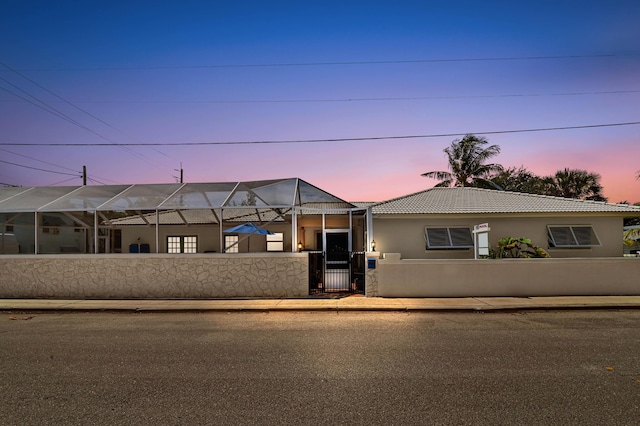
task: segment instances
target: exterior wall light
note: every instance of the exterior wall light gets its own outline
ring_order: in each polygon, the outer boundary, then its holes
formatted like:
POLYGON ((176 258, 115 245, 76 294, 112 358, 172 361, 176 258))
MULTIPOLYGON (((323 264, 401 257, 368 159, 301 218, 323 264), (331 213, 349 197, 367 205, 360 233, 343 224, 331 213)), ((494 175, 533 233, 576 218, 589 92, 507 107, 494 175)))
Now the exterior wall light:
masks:
POLYGON ((297 246, 299 252, 301 252, 303 250, 303 246, 301 242, 299 242, 297 246))
POLYGON ((376 244, 375 240, 372 240, 371 243, 371 248, 374 253, 375 251, 376 244))

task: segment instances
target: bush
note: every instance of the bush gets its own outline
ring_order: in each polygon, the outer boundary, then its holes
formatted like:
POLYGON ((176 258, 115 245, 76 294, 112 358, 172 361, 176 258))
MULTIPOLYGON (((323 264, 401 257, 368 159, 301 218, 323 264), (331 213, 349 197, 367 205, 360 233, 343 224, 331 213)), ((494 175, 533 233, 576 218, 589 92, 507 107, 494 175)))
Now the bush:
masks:
POLYGON ((533 244, 530 239, 524 238, 519 238, 505 237, 498 241, 497 247, 498 247, 496 258, 549 258, 550 256, 547 251, 533 244))

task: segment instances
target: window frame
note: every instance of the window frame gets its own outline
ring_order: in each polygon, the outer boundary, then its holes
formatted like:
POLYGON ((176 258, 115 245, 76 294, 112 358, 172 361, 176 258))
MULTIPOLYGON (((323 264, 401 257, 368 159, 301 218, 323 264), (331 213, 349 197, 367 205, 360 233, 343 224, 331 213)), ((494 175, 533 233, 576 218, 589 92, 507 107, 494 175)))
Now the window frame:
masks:
POLYGON ((239 253, 239 236, 237 235, 225 235, 224 238, 224 253, 239 253))
POLYGON ((277 232, 270 234, 266 235, 266 251, 269 252, 284 252, 284 233, 282 232, 277 232), (277 249, 270 249, 270 245, 275 245, 279 243, 281 248, 277 249), (274 238, 279 237, 279 240, 274 238))
POLYGON ((470 227, 466 226, 434 226, 430 225, 425 227, 424 231, 426 250, 466 250, 474 248, 474 244, 473 235, 470 227), (448 240, 449 244, 447 245, 432 245, 430 242, 429 231, 430 229, 435 230, 446 230, 446 236, 448 240), (455 244, 454 238, 452 238, 451 229, 463 229, 468 231, 469 244, 455 244))
POLYGON ((167 253, 170 254, 193 254, 198 253, 198 235, 166 235, 167 253), (196 240, 192 243, 195 245, 195 251, 185 251, 185 248, 193 244, 185 239, 192 238, 196 240), (177 243, 180 245, 178 247, 179 251, 171 251, 175 246, 176 241, 172 242, 171 243, 170 239, 178 239, 177 243))
MULTIPOLYGON (((570 249, 581 248, 585 249, 602 246, 601 242, 595 230, 592 225, 583 224, 579 225, 574 224, 572 225, 547 225, 547 233, 549 248, 556 249, 570 249), (560 228, 568 228, 570 235, 574 242, 573 244, 560 244, 556 243, 556 239, 553 234, 552 229, 557 229, 560 228), (580 244, 580 235, 576 236, 574 228, 590 228, 590 240, 592 243, 595 238, 595 243, 585 244, 580 244)), ((556 234, 556 236, 560 236, 556 234)))

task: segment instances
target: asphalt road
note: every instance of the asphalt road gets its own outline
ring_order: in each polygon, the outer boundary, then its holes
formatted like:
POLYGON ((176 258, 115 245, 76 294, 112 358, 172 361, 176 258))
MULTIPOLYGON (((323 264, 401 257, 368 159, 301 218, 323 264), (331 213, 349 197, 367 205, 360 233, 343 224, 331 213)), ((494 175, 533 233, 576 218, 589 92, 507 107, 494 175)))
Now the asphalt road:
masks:
POLYGON ((324 312, 270 313, 0 313, 0 424, 21 425, 160 424, 164 425, 235 424, 283 425, 291 424, 330 425, 413 424, 490 425, 637 425, 640 418, 640 310, 621 311, 566 311, 511 313, 346 313, 324 312))

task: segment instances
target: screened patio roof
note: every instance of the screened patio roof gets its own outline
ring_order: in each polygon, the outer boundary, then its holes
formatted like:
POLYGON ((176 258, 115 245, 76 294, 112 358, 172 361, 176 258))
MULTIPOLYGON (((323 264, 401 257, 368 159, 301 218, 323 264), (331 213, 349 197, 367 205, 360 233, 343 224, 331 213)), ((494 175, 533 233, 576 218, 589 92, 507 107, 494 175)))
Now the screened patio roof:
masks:
POLYGON ((149 184, 89 186, 23 187, 0 187, 0 213, 43 212, 63 212, 84 211, 89 212, 112 211, 165 211, 227 209, 244 209, 261 210, 298 208, 301 213, 356 209, 357 207, 298 178, 244 182, 149 184))

